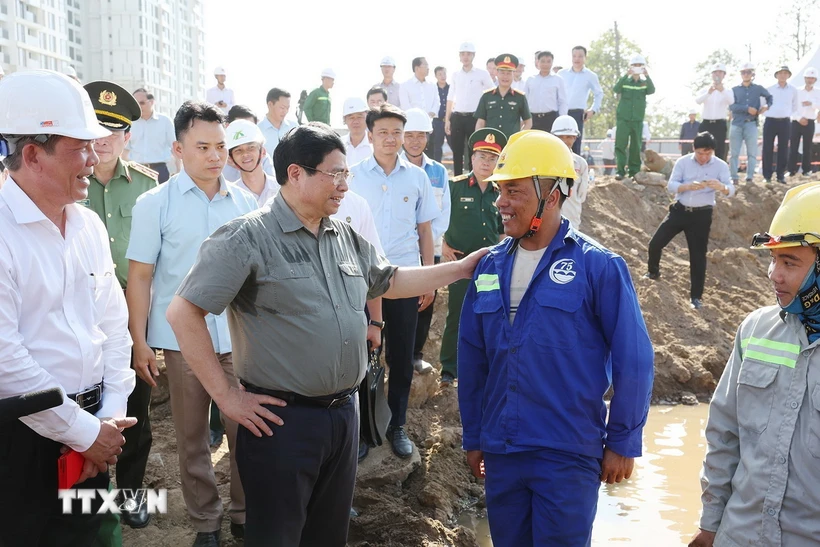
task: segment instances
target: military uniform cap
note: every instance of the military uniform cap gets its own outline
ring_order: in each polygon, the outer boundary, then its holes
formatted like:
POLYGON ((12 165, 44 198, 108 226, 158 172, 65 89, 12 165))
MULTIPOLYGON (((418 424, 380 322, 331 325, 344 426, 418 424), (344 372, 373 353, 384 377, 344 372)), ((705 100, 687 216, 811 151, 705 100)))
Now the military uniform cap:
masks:
POLYGON ((500 154, 502 150, 507 144, 507 138, 502 131, 494 128, 482 128, 474 132, 469 139, 469 146, 471 151, 486 151, 496 154, 500 154))
POLYGON ((496 57, 495 62, 497 69, 502 69, 515 70, 519 66, 519 62, 518 58, 514 55, 507 53, 500 55, 496 57))
POLYGON ((90 97, 97 118, 101 126, 114 131, 122 131, 131 127, 132 122, 140 118, 141 112, 139 104, 133 96, 124 88, 114 83, 106 81, 93 81, 84 86, 90 97))

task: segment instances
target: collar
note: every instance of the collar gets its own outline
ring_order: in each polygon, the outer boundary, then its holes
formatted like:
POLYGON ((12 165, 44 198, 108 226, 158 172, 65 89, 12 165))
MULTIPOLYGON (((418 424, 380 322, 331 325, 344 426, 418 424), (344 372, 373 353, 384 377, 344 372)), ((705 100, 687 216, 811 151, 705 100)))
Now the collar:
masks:
MULTIPOLYGON (((500 90, 500 86, 496 86, 496 87, 492 89, 491 93, 493 94, 497 94, 501 96, 500 90)), ((515 88, 511 85, 508 91, 508 93, 514 96, 516 92, 515 88)))
POLYGON ((713 164, 716 158, 714 154, 706 164, 701 164, 697 161, 693 152, 691 156, 692 161, 698 166, 703 167, 713 164))
MULTIPOLYGON (((547 247, 547 251, 557 248, 562 247, 567 240, 571 240, 580 245, 581 241, 580 235, 577 231, 573 229, 568 219, 562 216, 560 227, 558 231, 550 242, 547 247)), ((502 243, 490 248, 489 254, 493 255, 494 260, 502 259, 508 256, 509 248, 514 244, 516 240, 508 236, 502 243)))
POLYGON ((368 171, 378 169, 388 177, 393 174, 398 172, 401 169, 409 169, 413 166, 402 154, 403 150, 398 155, 395 169, 390 173, 384 173, 376 160, 374 155, 372 155, 362 162, 365 170, 368 171))
MULTIPOLYGON (((188 174, 183 167, 183 168, 176 177, 175 181, 178 187, 180 194, 184 194, 190 190, 198 188, 196 184, 188 174)), ((223 176, 220 174, 219 180, 220 188, 217 195, 223 197, 230 195, 230 189, 223 176)))
MULTIPOLYGON (((307 230, 302 221, 298 218, 293 210, 281 193, 271 201, 270 208, 280 227, 284 233, 292 233, 302 229, 307 230)), ((320 223, 320 235, 324 232, 329 231, 335 233, 339 233, 329 217, 323 217, 320 223)))
MULTIPOLYGON (((121 177, 125 179, 130 184, 132 181, 130 173, 127 168, 124 161, 120 158, 118 158, 113 175, 109 182, 109 183, 121 177)), ((101 184, 97 177, 95 172, 90 178, 96 182, 97 184, 101 184)))
MULTIPOLYGON (((434 163, 426 154, 425 152, 422 152, 421 158, 422 158, 420 167, 423 169, 428 165, 433 165, 434 163)), ((412 163, 407 156, 406 150, 403 147, 400 153, 400 157, 409 163, 413 164, 412 163)))
MULTIPOLYGON (((51 222, 40 209, 31 199, 16 183, 10 176, 0 191, 0 196, 7 204, 15 220, 19 225, 36 223, 44 221, 51 222)), ((77 208, 82 206, 70 203, 66 208, 66 239, 84 226, 85 222, 77 208)))
POLYGON ((588 70, 585 65, 580 71, 576 71, 574 68, 574 66, 570 66, 569 69, 570 72, 577 74, 583 73, 588 71, 588 70))

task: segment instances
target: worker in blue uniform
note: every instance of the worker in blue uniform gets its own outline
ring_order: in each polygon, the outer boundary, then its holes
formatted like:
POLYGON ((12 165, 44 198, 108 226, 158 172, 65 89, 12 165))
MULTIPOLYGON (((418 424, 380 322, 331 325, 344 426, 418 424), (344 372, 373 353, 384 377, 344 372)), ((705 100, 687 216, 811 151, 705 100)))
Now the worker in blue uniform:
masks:
POLYGON ((539 131, 523 131, 511 136, 490 179, 501 187, 497 203, 507 238, 491 249, 478 266, 464 302, 458 344, 459 400, 463 425, 463 447, 474 476, 485 477, 486 503, 494 547, 559 546, 589 546, 600 482, 615 483, 630 478, 635 458, 640 456, 653 379, 653 350, 627 266, 622 258, 571 227, 559 210, 570 193, 575 172, 569 149, 553 135, 539 131), (608 417, 604 396, 611 387, 614 391, 608 417))

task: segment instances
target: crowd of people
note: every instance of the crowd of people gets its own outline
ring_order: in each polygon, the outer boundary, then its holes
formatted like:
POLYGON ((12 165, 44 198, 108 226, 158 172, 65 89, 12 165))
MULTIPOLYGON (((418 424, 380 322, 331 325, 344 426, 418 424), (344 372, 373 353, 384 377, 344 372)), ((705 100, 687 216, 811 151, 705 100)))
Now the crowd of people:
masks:
MULTIPOLYGON (((230 454, 230 532, 250 545, 345 545, 358 463, 368 456, 369 444, 359 438, 359 390, 371 351, 384 345, 390 422, 384 434, 396 458, 410 458, 418 449, 405 430, 411 383, 441 362, 440 388, 457 385, 467 463, 476 477, 485 477, 490 525, 495 546, 589 545, 600 483, 628 479, 638 456, 652 388, 654 354, 626 262, 580 231, 590 176, 582 142, 584 124, 599 111, 604 92, 597 75, 585 67, 586 47, 573 47, 571 68, 554 67, 551 51, 535 52, 536 75, 523 79, 523 61, 509 52, 491 57, 484 69, 474 66, 476 47, 467 41, 459 47, 460 68, 451 76, 439 65, 432 83, 426 58, 412 60, 413 77, 399 84, 391 56, 381 59, 382 81, 343 103, 344 137, 329 127, 335 72, 322 70, 322 83, 298 105, 308 122, 292 121, 290 92, 272 87, 263 119, 236 101, 220 66, 205 101, 185 101, 171 119, 155 111, 152 92, 101 80, 85 84, 53 71, 19 72, 0 80, 0 134, 7 146, 5 183, 0 191, 0 330, 0 398, 58 386, 66 395, 63 405, 0 425, 0 479, 20 496, 0 502, 0 544, 115 545, 121 542, 118 515, 93 511, 58 516, 57 459, 68 450, 83 456, 75 488, 112 488, 107 466, 116 463, 116 485, 137 509, 120 515, 127 526, 142 528, 150 521, 142 490, 151 443, 150 402, 161 350, 167 374, 183 496, 198 547, 218 546, 225 512, 211 461, 211 446, 226 437, 230 454), (424 356, 437 289, 447 286, 449 298, 440 356, 424 356), (453 151, 453 175, 441 162, 445 139, 453 151)), ((756 236, 754 246, 771 250, 778 307, 746 320, 716 397, 707 432, 703 528, 692 545, 734 545, 753 533, 801 546, 817 536, 803 487, 820 478, 811 463, 820 400, 811 364, 820 330, 819 186, 811 184, 791 189, 768 234, 756 236), (747 435, 763 435, 767 424, 799 436, 809 447, 777 440, 779 458, 797 472, 774 471, 764 465, 771 456, 747 435), (753 485, 776 473, 781 488, 769 494, 753 485), (789 409, 762 415, 778 389, 789 409), (747 463, 754 477, 733 480, 738 461, 747 463), (756 512, 736 498, 754 499, 756 512)), ((786 66, 777 71, 778 84, 767 90, 753 83, 753 67, 741 67, 742 84, 729 91, 723 84, 725 67, 715 66, 712 85, 698 96, 704 120, 692 113, 685 136, 693 148, 674 165, 667 186, 675 201, 649 244, 647 279, 659 279, 661 250, 682 230, 690 247, 691 306, 701 308, 709 231, 716 195, 734 196, 740 143, 745 141, 753 174, 759 116, 765 114, 763 172, 784 182, 789 138, 795 134, 809 151, 819 101, 811 68, 801 91, 789 86, 786 66), (731 166, 721 158, 731 109, 731 166), (778 140, 778 162, 765 150, 778 140)), ((615 160, 617 181, 639 173, 647 96, 655 92, 645 58, 636 54, 611 90, 619 96, 617 123, 601 146, 606 161, 615 160)))

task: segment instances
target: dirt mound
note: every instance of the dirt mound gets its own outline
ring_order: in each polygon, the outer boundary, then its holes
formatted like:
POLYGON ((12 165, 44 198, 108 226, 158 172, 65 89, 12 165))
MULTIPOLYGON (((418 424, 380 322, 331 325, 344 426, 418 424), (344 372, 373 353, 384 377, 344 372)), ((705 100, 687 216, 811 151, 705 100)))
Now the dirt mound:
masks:
MULTIPOLYGON (((653 403, 709 398, 730 354, 735 330, 744 316, 756 308, 774 302, 766 275, 768 254, 747 250, 753 233, 765 231, 787 188, 780 185, 744 185, 733 199, 719 199, 712 226, 704 306, 699 312, 689 308, 688 254, 682 233, 665 249, 661 265, 662 277, 655 282, 643 279, 648 243, 671 201, 664 188, 620 183, 603 176, 591 190, 583 212, 583 231, 625 258, 631 271, 655 349, 656 374, 653 403)), ((359 515, 351 520, 350 545, 364 547, 475 546, 474 532, 456 524, 459 511, 483 504, 483 487, 471 477, 461 450, 461 427, 455 388, 437 389, 438 373, 414 379, 407 430, 419 449, 418 457, 406 462, 398 461, 385 446, 375 450, 361 466, 354 503, 359 515)), ((152 413, 154 443, 145 486, 169 489, 169 514, 153 518, 150 525, 141 531, 124 527, 124 544, 154 547, 191 544, 195 535, 188 522, 180 489, 174 432, 165 388, 156 390, 152 413)), ((436 365, 448 294, 440 290, 425 356, 436 365)), ((227 502, 229 473, 225 442, 212 456, 223 499, 227 502)), ((231 538, 227 517, 222 527, 223 546, 242 545, 231 538)))

